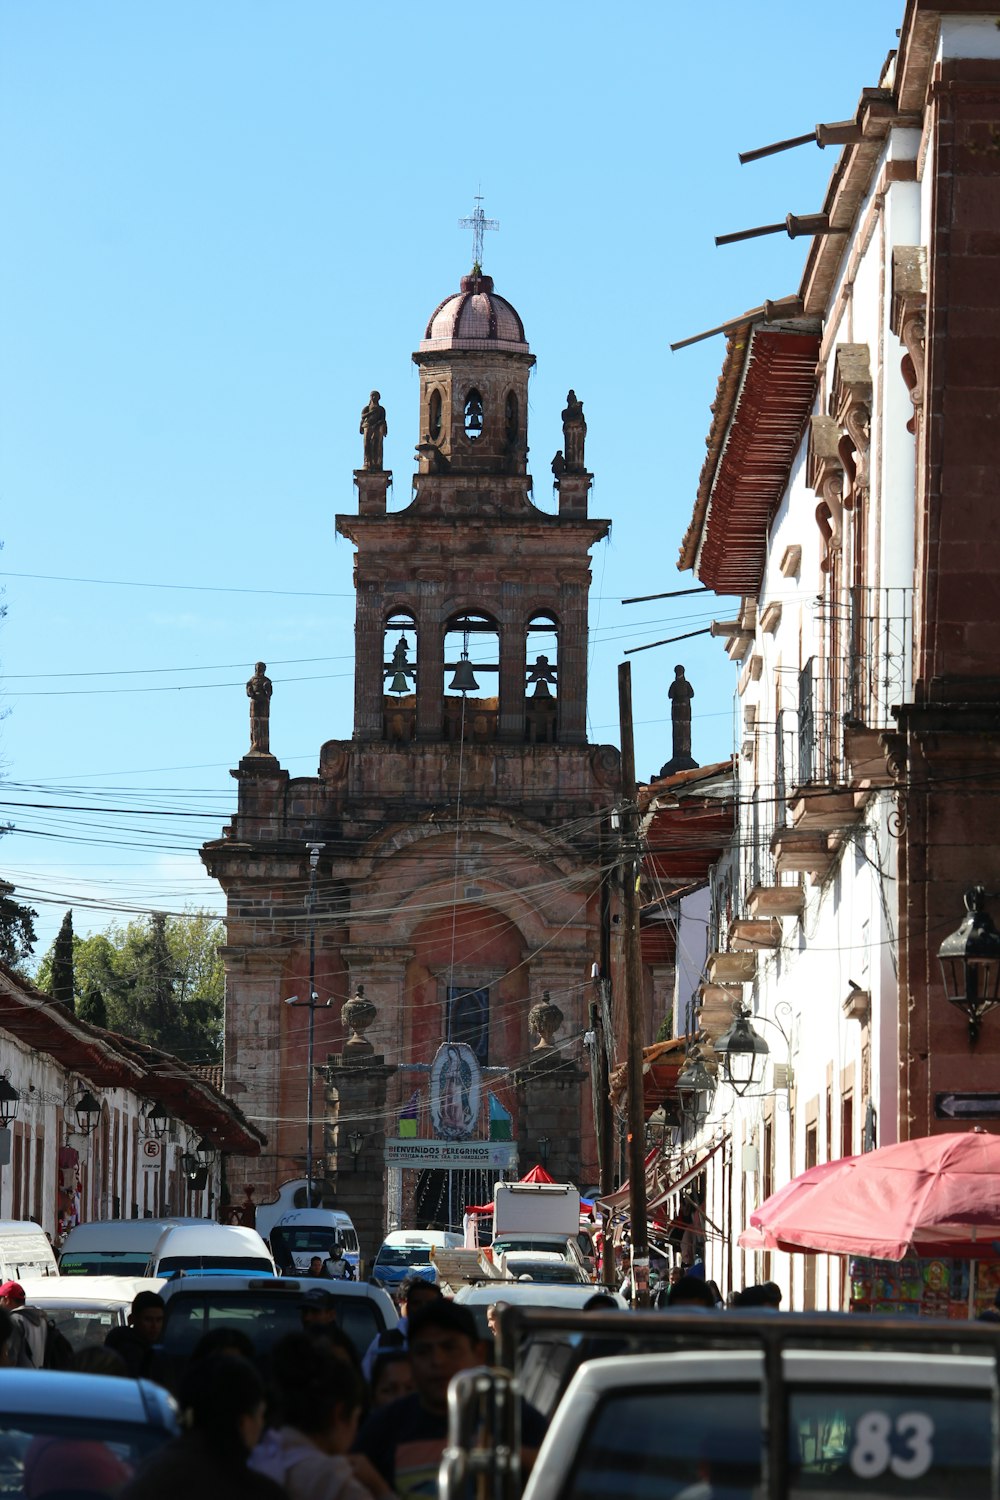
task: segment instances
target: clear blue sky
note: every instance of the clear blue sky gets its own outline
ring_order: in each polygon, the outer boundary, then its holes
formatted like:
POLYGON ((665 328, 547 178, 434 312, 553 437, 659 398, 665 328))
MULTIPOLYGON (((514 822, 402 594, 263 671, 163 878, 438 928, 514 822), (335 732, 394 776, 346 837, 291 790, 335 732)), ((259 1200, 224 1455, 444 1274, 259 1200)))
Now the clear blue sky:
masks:
MULTIPOLYGON (((430 312, 469 267, 470 237, 456 226, 480 188, 502 231, 487 236, 485 267, 521 314, 535 355, 529 435, 536 502, 552 509, 549 466, 569 385, 585 402, 594 514, 613 518, 611 541, 595 550, 590 687, 591 739, 618 743, 616 669, 625 647, 703 626, 726 611, 713 597, 623 608, 621 598, 692 585, 675 564, 693 502, 723 347, 718 339, 671 356, 668 343, 798 287, 805 246, 780 236, 716 251, 713 234, 818 209, 837 154, 808 147, 741 169, 736 152, 853 115, 861 87, 875 85, 902 18, 902 0, 842 0, 835 11, 799 0, 705 6, 509 0, 503 7, 404 3, 349 7, 334 0, 91 0, 11 0, 0 8, 0 539, 7 617, 0 627, 0 796, 17 831, 0 841, 0 870, 41 913, 39 955, 71 903, 77 932, 101 929, 119 911, 222 905, 194 852, 228 817, 236 786, 228 774, 248 745, 246 679, 260 658, 273 678, 272 748, 292 774, 313 774, 323 740, 352 734, 353 550, 334 535, 334 513, 356 508, 351 471, 360 463, 359 412, 373 385, 383 394, 398 504, 407 497, 417 428, 415 350, 430 312)), ((704 764, 732 751, 734 671, 717 641, 704 637, 632 657, 638 775, 647 779, 670 754, 666 691, 678 660, 694 684, 693 754, 704 764)))

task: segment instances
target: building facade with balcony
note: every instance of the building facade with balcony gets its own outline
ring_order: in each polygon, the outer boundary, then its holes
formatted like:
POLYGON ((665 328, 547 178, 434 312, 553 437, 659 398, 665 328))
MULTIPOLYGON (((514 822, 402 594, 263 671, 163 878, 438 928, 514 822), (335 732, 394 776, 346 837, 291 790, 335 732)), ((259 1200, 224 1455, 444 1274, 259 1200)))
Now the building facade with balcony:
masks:
POLYGON ((812 240, 799 295, 777 312, 751 314, 729 335, 693 517, 682 545, 680 566, 740 606, 714 627, 740 671, 737 837, 712 870, 709 951, 696 1002, 703 1058, 717 1080, 686 1124, 689 1147, 716 1150, 705 1179, 706 1264, 724 1290, 772 1277, 784 1286, 787 1307, 846 1305, 848 1264, 841 1258, 773 1255, 741 1249, 737 1239, 755 1205, 809 1165, 956 1126, 945 1101, 993 1088, 1000 1049, 1000 1011, 973 1042, 966 1017, 946 999, 937 947, 959 922, 966 889, 1000 890, 1000 848, 993 815, 1000 767, 1000 611, 996 593, 1000 548, 996 517, 1000 302, 1000 162, 995 125, 1000 98, 1000 31, 982 7, 909 0, 897 50, 874 89, 865 89, 823 203, 827 229, 812 240), (714 1045, 729 1029, 735 1009, 767 1044, 762 1081, 737 1092, 714 1045))

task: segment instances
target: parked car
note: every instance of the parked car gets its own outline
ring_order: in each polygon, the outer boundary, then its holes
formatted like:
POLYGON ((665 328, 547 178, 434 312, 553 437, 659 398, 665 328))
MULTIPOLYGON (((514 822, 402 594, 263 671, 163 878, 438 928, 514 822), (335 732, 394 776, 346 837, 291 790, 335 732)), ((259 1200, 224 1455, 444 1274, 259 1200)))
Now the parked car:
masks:
POLYGON ((583 1266, 555 1252, 547 1252, 536 1250, 509 1250, 494 1261, 502 1277, 517 1280, 527 1277, 536 1282, 566 1285, 585 1285, 593 1289, 592 1279, 583 1266))
POLYGON ((1 1369, 0 1374, 0 1496, 83 1497, 93 1500, 116 1494, 140 1463, 179 1431, 176 1405, 166 1391, 147 1381, 41 1370, 1 1369))
POLYGON ((34 1221, 10 1220, 0 1220, 0 1281, 13 1280, 20 1282, 26 1277, 57 1277, 58 1268, 54 1252, 46 1234, 34 1221))
POLYGON ((274 1262, 260 1235, 253 1229, 208 1222, 202 1225, 171 1227, 164 1230, 150 1254, 145 1270, 145 1275, 166 1277, 178 1273, 252 1274, 258 1277, 275 1274, 274 1262))
POLYGON ((111 1328, 126 1325, 134 1296, 141 1290, 159 1291, 163 1284, 160 1278, 97 1276, 60 1276, 40 1278, 25 1278, 22 1282, 28 1304, 43 1309, 75 1350, 86 1344, 103 1343, 111 1328))
POLYGON ((144 1275, 149 1258, 162 1234, 167 1228, 189 1226, 204 1226, 215 1222, 204 1218, 168 1217, 161 1218, 96 1220, 77 1225, 67 1235, 59 1255, 59 1272, 61 1276, 107 1275, 140 1277, 144 1275))
POLYGON ((612 1296, 620 1311, 628 1311, 629 1303, 617 1292, 607 1293, 606 1289, 592 1285, 562 1285, 538 1282, 514 1282, 492 1281, 462 1288, 455 1294, 455 1304, 467 1306, 473 1314, 481 1335, 485 1337, 488 1332, 486 1317, 488 1308, 497 1303, 520 1307, 536 1307, 566 1311, 581 1311, 592 1296, 600 1292, 612 1296))
POLYGON ((361 1356, 375 1337, 398 1323, 397 1311, 387 1293, 369 1283, 308 1278, 188 1275, 166 1282, 161 1291, 167 1305, 161 1347, 169 1367, 178 1367, 188 1358, 202 1335, 219 1327, 237 1328, 247 1334, 265 1366, 272 1345, 285 1334, 302 1329, 302 1310, 309 1294, 320 1293, 336 1302, 336 1321, 361 1356))
POLYGON ((461 1249, 464 1243, 461 1235, 442 1231, 401 1230, 392 1232, 386 1236, 373 1262, 370 1275, 372 1281, 387 1288, 397 1288, 409 1275, 417 1276, 432 1282, 437 1280, 437 1272, 432 1262, 431 1249, 461 1249))

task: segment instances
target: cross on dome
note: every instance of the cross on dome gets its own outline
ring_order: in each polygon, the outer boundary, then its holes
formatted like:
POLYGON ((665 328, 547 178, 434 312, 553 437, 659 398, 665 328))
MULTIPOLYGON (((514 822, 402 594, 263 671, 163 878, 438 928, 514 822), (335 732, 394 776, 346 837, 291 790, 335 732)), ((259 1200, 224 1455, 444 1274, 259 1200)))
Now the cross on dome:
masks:
POLYGON ((471 215, 459 220, 459 227, 473 230, 473 274, 481 274, 483 254, 483 239, 485 231, 499 231, 499 220, 486 218, 482 205, 482 194, 477 194, 475 198, 476 207, 471 215))

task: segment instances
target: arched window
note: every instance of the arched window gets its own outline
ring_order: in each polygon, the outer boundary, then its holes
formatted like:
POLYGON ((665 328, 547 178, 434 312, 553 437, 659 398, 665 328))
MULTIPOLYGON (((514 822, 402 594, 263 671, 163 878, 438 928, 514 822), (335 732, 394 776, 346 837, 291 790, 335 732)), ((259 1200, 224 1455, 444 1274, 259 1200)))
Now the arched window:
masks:
POLYGON ((442 429, 442 399, 441 392, 436 389, 431 392, 428 409, 428 435, 434 443, 440 438, 442 429))
POLYGON ((394 610, 385 620, 383 631, 383 721, 384 737, 389 741, 408 742, 415 735, 417 630, 415 615, 405 610, 394 610))
POLYGON ((559 672, 559 633, 557 618, 549 612, 538 612, 527 621, 525 641, 525 727, 527 741, 537 743, 551 743, 556 739, 559 672))
POLYGON ((484 423, 484 410, 482 397, 478 390, 474 388, 467 393, 464 410, 464 429, 466 437, 473 442, 477 441, 482 435, 484 423))
POLYGON ((496 738, 499 703, 499 627, 490 615, 476 611, 463 611, 446 621, 444 647, 445 738, 490 741, 496 738))
POLYGON ((505 439, 508 445, 512 445, 517 441, 519 424, 519 412, 517 394, 512 390, 507 393, 505 404, 505 416, 504 427, 505 439))

